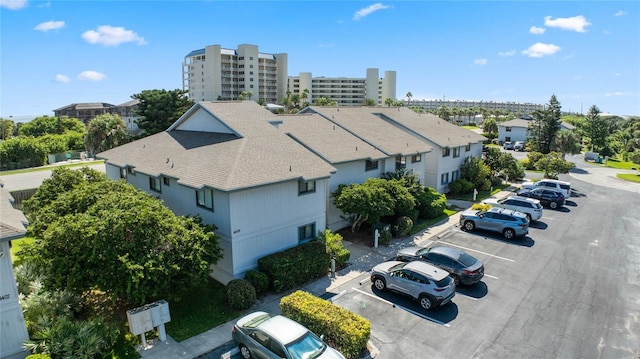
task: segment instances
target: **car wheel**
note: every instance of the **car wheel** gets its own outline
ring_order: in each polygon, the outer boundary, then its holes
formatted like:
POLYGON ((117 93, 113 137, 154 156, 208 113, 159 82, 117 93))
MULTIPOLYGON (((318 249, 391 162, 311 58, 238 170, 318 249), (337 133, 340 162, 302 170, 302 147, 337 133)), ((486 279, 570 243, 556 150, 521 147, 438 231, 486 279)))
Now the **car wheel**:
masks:
POLYGON ((558 207, 558 203, 554 202, 550 202, 550 204, 549 205, 551 209, 557 209, 558 207))
POLYGON ((433 302, 429 296, 425 295, 424 295, 419 298, 419 302, 422 308, 426 310, 428 310, 432 308, 433 304, 433 302))
POLYGON ((247 347, 243 345, 240 345, 239 348, 242 358, 247 359, 251 359, 252 357, 251 353, 247 347))
POLYGON ((376 289, 380 290, 384 290, 386 288, 386 284, 384 280, 385 279, 379 278, 381 277, 377 277, 374 279, 374 283, 373 283, 376 289))
POLYGON ((456 287, 460 285, 460 279, 457 275, 453 274, 450 274, 451 277, 454 282, 454 283, 456 287))
POLYGON ((475 225, 473 221, 469 221, 469 220, 464 222, 464 229, 468 231, 471 231, 475 229, 475 225))
POLYGON ((503 231, 503 233, 504 237, 508 240, 509 240, 515 237, 515 231, 512 229, 508 228, 503 231))
POLYGON ((531 223, 532 221, 532 217, 531 215, 527 213, 526 216, 529 222, 531 223))

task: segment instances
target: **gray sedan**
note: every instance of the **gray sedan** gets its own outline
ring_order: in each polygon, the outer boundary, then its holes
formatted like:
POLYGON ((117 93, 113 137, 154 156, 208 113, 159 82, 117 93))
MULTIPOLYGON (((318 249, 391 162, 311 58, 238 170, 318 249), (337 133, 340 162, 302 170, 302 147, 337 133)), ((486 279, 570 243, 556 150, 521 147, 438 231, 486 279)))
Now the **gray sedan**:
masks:
POLYGON ((461 250, 452 247, 440 246, 430 248, 426 248, 414 246, 402 249, 398 253, 395 260, 407 262, 417 260, 423 261, 438 267, 447 271, 457 286, 460 284, 471 285, 480 281, 484 275, 484 266, 483 262, 461 250))

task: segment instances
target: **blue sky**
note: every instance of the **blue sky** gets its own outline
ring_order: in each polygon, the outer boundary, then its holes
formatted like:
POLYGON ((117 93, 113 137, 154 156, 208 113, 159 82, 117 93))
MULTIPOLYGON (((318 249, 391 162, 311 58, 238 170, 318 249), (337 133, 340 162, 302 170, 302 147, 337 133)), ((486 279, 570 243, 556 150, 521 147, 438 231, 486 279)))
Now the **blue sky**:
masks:
POLYGON ((242 43, 258 45, 262 53, 288 53, 288 76, 310 71, 315 76, 365 77, 369 67, 397 71, 397 97, 401 99, 410 91, 415 99, 445 99, 546 103, 554 93, 565 111, 586 113, 591 105, 597 105, 602 112, 624 115, 640 115, 640 1, 634 1, 305 1, 55 1, 0 0, 0 117, 17 119, 52 114, 53 109, 79 102, 105 102, 117 105, 130 100, 132 95, 148 89, 182 89, 182 60, 191 51, 215 44, 234 49, 242 43))

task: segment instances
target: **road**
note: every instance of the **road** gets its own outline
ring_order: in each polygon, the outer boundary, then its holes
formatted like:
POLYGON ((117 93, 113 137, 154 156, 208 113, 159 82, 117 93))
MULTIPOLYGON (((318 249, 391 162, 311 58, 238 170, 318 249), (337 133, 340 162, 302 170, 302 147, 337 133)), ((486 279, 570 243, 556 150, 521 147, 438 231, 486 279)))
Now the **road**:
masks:
MULTIPOLYGON (((0 175, 0 180, 4 183, 4 187, 11 191, 38 188, 44 180, 51 177, 52 171, 50 170, 41 170, 11 175, 0 175)), ((105 172, 105 164, 92 164, 87 167, 103 172, 105 172)), ((74 169, 83 168, 79 166, 70 168, 74 169)))

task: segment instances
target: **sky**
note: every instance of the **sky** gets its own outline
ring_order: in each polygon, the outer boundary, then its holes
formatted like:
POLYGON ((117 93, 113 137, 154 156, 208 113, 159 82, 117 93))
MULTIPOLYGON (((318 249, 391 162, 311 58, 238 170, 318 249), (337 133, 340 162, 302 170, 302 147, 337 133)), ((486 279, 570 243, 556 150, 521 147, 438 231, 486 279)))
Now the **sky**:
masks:
POLYGON ((564 111, 587 114, 593 104, 605 113, 640 117, 640 1, 348 1, 194 1, 150 0, 142 1, 0 0, 0 117, 19 120, 53 114, 53 110, 73 103, 104 102, 116 105, 129 101, 134 94, 153 89, 182 89, 182 62, 189 52, 212 44, 235 50, 239 44, 256 44, 262 53, 288 53, 288 76, 296 76, 301 72, 311 72, 314 77, 366 77, 366 68, 379 68, 381 77, 388 70, 397 72, 396 95, 401 100, 411 91, 413 100, 434 99, 547 103, 554 94, 564 111))

